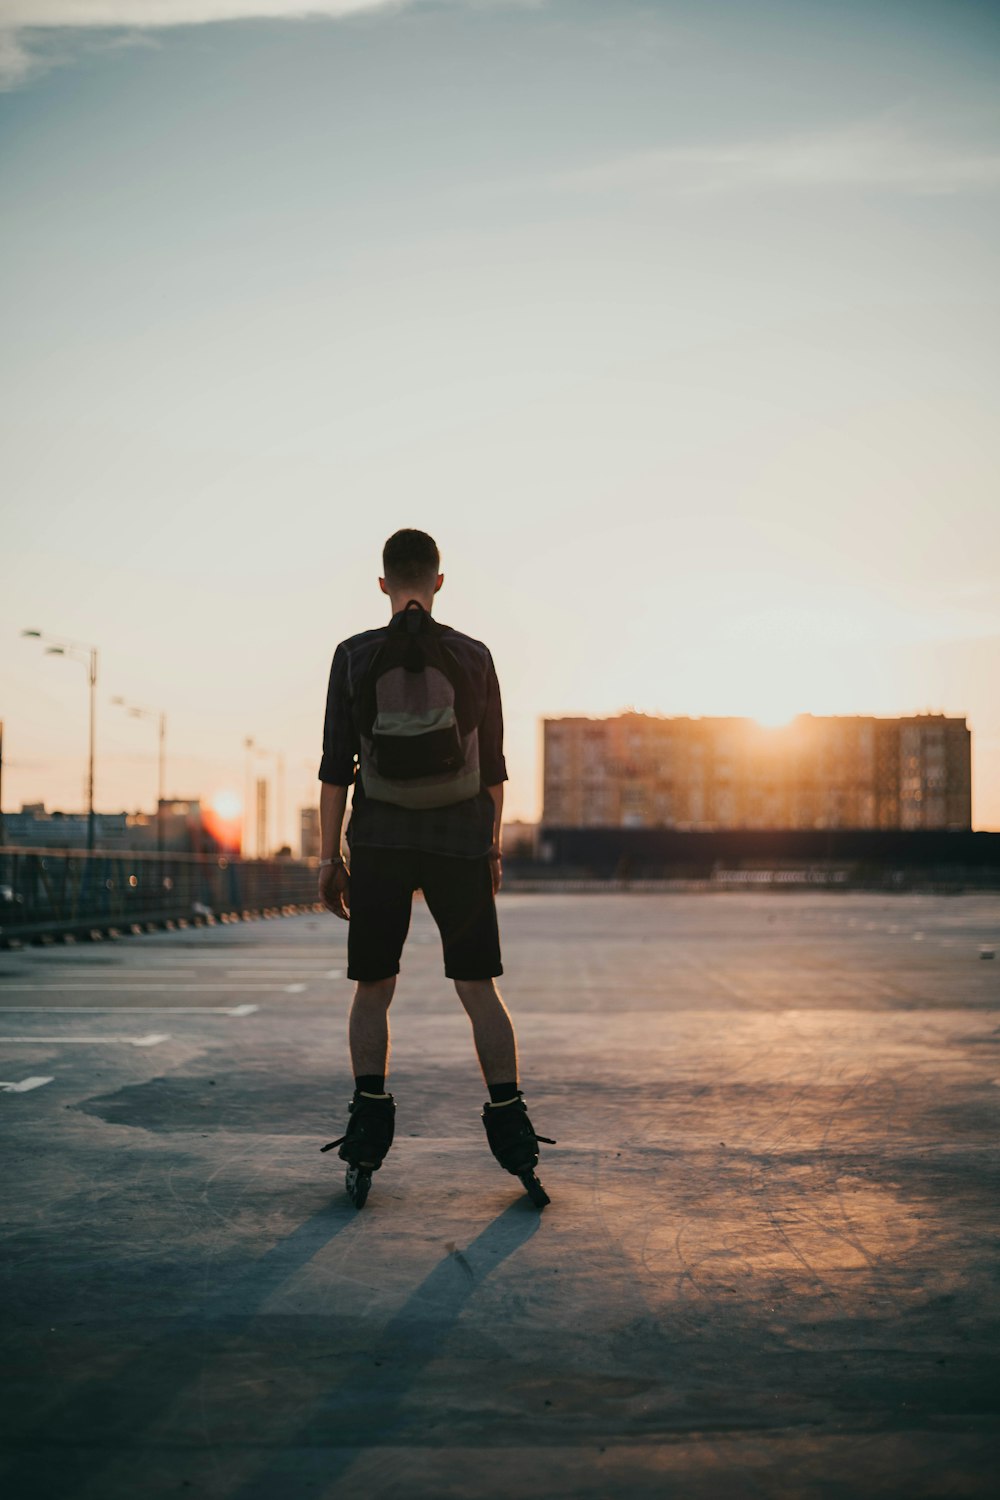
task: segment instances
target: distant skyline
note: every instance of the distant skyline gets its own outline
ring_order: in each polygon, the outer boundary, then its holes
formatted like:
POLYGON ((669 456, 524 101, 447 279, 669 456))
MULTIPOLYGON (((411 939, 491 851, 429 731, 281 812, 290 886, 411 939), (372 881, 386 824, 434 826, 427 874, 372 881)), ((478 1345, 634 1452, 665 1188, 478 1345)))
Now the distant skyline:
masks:
POLYGON ((86 673, 18 636, 26 626, 100 647, 97 807, 152 807, 156 787, 155 726, 110 706, 114 694, 168 713, 168 797, 244 793, 246 736, 286 757, 286 839, 315 795, 327 670, 337 640, 384 618, 377 582, 382 541, 398 525, 421 525, 439 540, 446 578, 437 613, 492 646, 506 703, 510 817, 539 814, 541 717, 635 709, 671 715, 963 714, 973 730, 973 826, 1000 829, 1000 370, 1000 97, 1000 8, 958 0, 794 0, 723 4, 492 0, 296 4, 266 0, 0 0, 0 259, 3 485, 0 717, 5 721, 4 806, 82 807, 86 766, 86 673))

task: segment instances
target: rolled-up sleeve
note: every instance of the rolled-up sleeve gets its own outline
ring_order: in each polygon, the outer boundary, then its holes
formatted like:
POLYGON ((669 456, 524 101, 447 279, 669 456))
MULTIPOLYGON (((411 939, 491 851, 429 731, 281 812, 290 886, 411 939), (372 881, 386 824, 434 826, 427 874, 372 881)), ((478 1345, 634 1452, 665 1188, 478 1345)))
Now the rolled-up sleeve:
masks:
POLYGON ((495 786, 507 780, 508 776, 503 749, 503 719, 499 683, 491 655, 487 651, 486 684, 486 703, 479 731, 479 747, 481 779, 485 786, 495 786))
POLYGON ((323 736, 323 752, 318 775, 319 781, 335 785, 348 786, 353 784, 355 772, 355 758, 358 748, 349 692, 349 666, 347 653, 340 644, 335 651, 330 673, 323 736))

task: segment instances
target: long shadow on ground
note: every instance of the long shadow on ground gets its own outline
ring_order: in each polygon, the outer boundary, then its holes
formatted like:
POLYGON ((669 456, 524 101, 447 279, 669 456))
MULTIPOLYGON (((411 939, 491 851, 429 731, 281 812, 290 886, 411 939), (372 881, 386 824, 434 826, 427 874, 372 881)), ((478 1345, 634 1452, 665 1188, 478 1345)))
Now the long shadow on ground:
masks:
POLYGON ((5 1434, 4 1446, 11 1460, 0 1472, 4 1493, 20 1499, 45 1493, 80 1494, 117 1456, 140 1448, 144 1434, 180 1394, 195 1387, 218 1355, 220 1340, 235 1344, 254 1326, 261 1307, 356 1218, 356 1211, 347 1202, 325 1205, 258 1260, 234 1273, 226 1284, 174 1320, 144 1348, 99 1376, 89 1376, 87 1370, 58 1371, 56 1379, 73 1381, 68 1396, 54 1407, 46 1407, 40 1419, 5 1434), (72 1485, 59 1453, 61 1448, 72 1448, 72 1485))
POLYGON ((274 1500, 275 1496, 301 1493, 295 1486, 308 1478, 329 1486, 344 1476, 358 1457, 359 1450, 390 1444, 404 1422, 406 1397, 427 1366, 442 1353, 447 1337, 483 1281, 504 1260, 526 1243, 539 1228, 540 1214, 523 1198, 506 1209, 462 1251, 451 1250, 411 1294, 404 1305, 382 1330, 371 1353, 379 1371, 377 1380, 358 1381, 352 1365, 317 1398, 307 1418, 260 1471, 234 1492, 230 1500, 274 1500))

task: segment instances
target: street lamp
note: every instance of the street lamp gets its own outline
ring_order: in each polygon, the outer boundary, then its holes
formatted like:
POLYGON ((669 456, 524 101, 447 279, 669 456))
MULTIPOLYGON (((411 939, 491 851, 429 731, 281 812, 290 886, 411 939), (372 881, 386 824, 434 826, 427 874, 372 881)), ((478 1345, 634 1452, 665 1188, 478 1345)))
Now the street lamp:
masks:
POLYGON ((94 846, 94 778, 96 690, 98 651, 95 646, 70 640, 51 637, 38 630, 21 630, 22 636, 46 642, 45 654, 62 656, 81 662, 88 670, 89 694, 89 740, 87 850, 92 853, 94 846))
POLYGON ((123 707, 132 718, 151 718, 158 721, 158 782, 157 805, 157 851, 162 854, 164 842, 163 831, 165 763, 166 714, 162 711, 139 705, 130 704, 122 697, 116 696, 111 699, 112 704, 123 707))

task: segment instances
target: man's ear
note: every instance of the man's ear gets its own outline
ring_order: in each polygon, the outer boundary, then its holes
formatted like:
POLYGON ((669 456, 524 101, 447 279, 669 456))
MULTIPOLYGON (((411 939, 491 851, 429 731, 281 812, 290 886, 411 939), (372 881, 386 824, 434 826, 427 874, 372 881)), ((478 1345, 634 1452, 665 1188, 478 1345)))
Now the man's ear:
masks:
POLYGON ((389 596, 390 591, 387 585, 384 577, 379 577, 379 586, 382 593, 389 596))
POLYGON ((438 574, 433 592, 437 593, 441 588, 444 581, 444 574, 438 574))

